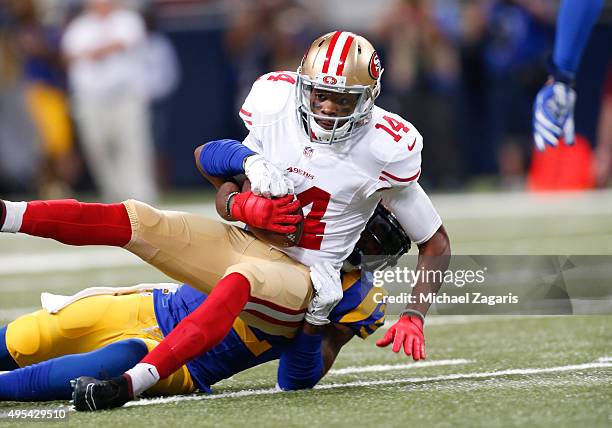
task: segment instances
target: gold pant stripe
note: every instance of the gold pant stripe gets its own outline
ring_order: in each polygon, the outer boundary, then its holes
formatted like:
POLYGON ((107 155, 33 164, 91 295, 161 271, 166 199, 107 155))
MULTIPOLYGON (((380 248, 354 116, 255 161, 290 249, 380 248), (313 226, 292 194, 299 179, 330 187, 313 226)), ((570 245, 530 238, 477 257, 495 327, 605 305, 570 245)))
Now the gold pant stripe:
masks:
MULTIPOLYGON (((146 204, 132 200, 124 201, 132 227, 132 239, 125 248, 174 279, 186 283, 203 292, 210 293, 219 280, 227 274, 234 272, 244 275, 251 285, 251 296, 290 310, 300 310, 306 308, 311 299, 312 289, 308 268, 267 244, 254 238, 250 233, 222 222, 184 212, 158 210, 146 204)), ((267 333, 292 337, 297 327, 277 324, 243 312, 240 316, 250 326, 255 327, 267 333)))

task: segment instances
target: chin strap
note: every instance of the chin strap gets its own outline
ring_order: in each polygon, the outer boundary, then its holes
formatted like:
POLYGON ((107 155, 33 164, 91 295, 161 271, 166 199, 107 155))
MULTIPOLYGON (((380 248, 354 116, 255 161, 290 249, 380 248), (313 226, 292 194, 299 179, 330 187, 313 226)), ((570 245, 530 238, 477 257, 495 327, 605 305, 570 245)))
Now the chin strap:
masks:
POLYGON ((352 123, 349 121, 342 126, 338 127, 334 130, 327 130, 322 127, 318 124, 314 118, 310 117, 308 119, 310 122, 310 128, 312 135, 315 139, 321 140, 327 144, 331 144, 335 140, 347 134, 350 130, 352 123))

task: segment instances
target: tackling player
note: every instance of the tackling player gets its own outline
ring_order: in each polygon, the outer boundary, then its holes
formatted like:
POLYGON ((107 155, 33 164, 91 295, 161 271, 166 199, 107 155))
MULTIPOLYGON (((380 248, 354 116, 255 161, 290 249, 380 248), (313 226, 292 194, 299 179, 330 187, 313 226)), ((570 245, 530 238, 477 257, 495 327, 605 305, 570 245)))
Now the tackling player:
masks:
MULTIPOLYGON (((160 211, 135 200, 113 205, 83 204, 76 201, 6 203, 2 231, 28 233, 75 245, 105 244, 124 247, 175 279, 211 294, 201 307, 185 318, 163 341, 123 378, 131 382, 132 395, 137 395, 221 341, 237 317, 267 333, 293 335, 305 314, 309 325, 326 325, 331 310, 341 298, 340 266, 351 252, 367 221, 381 199, 395 215, 404 230, 419 246, 418 269, 446 270, 451 246, 438 214, 419 184, 422 138, 414 126, 399 116, 373 105, 379 93, 382 70, 377 53, 367 39, 349 32, 336 31, 315 39, 297 71, 265 74, 255 83, 240 113, 251 132, 244 142, 226 140, 210 143, 197 151, 199 166, 209 175, 225 179, 245 172, 254 191, 227 196, 228 217, 259 227, 291 233, 299 216, 291 213, 294 203, 283 195, 294 192, 305 210, 304 233, 297 247, 275 248, 237 228, 185 213, 160 211), (257 193, 277 199, 257 197, 257 193)), ((426 302, 411 304, 378 344, 384 347, 392 343, 395 353, 402 349, 416 360, 424 356, 423 320, 429 306, 426 302)), ((418 303, 422 294, 438 291, 439 283, 418 282, 412 289, 418 303)), ((307 342, 310 347, 320 339, 315 330, 307 342)))
MULTIPOLYGON (((22 316, 0 330, 0 371, 12 371, 0 376, 0 400, 25 401, 61 400, 70 398, 72 391, 70 381, 80 376, 93 376, 104 379, 119 376, 138 362, 166 336, 186 316, 193 311, 206 299, 206 295, 187 285, 165 284, 144 284, 127 288, 93 288, 77 293, 82 298, 44 295, 43 310, 22 316)), ((210 386, 248 368, 279 358, 278 385, 287 390, 312 387, 328 371, 343 345, 355 336, 365 339, 384 323, 385 304, 376 303, 375 293, 385 293, 362 280, 360 270, 352 270, 343 274, 344 297, 332 311, 320 347, 308 355, 302 355, 300 367, 292 367, 297 342, 281 335, 272 335, 246 325, 240 318, 236 319, 230 332, 216 347, 195 359, 146 391, 146 396, 184 394, 198 390, 210 393, 210 386), (314 373, 309 373, 309 367, 314 365, 314 373)), ((370 220, 351 258, 354 264, 361 254, 381 255, 380 265, 393 264, 409 247, 410 242, 391 214, 381 206, 370 220)), ((98 403, 85 395, 82 401, 75 403, 78 408, 96 410, 98 403)), ((118 387, 107 390, 109 395, 127 394, 118 387)))

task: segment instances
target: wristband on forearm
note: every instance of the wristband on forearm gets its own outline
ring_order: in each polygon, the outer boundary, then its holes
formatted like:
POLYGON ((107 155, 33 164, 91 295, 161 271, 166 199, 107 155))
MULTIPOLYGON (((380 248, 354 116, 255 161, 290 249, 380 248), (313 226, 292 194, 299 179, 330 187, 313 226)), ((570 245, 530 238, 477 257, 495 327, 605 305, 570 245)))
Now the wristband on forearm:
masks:
POLYGON ((547 69, 550 76, 556 81, 560 82, 565 83, 571 87, 575 87, 575 73, 566 72, 560 69, 555 63, 552 57, 549 57, 547 64, 547 69))
POLYGON ((244 172, 246 169, 246 163, 248 158, 257 154, 257 153, 252 152, 254 153, 249 154, 245 156, 242 162, 242 168, 244 172))
POLYGON ((411 315, 419 317, 423 323, 424 325, 425 321, 425 315, 420 312, 420 311, 413 309, 406 309, 401 312, 400 313, 400 317, 404 316, 405 315, 411 315))
POLYGON ((225 205, 227 217, 230 218, 232 218, 231 211, 231 198, 240 193, 236 191, 235 191, 233 192, 232 192, 227 196, 225 205))

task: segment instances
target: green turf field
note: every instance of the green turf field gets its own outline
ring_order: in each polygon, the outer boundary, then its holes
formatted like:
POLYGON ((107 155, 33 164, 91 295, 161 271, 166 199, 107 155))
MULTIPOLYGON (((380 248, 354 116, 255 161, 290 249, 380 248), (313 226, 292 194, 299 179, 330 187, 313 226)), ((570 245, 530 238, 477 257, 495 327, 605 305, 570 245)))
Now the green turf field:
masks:
MULTIPOLYGON (((356 338, 343 349, 333 370, 321 383, 317 390, 295 393, 278 393, 274 391, 276 365, 272 363, 252 369, 216 386, 214 395, 199 395, 139 401, 124 409, 93 414, 69 413, 69 426, 253 426, 280 427, 295 426, 350 427, 373 426, 612 426, 612 316, 432 316, 425 325, 429 360, 422 363, 409 363, 406 358, 375 347, 373 342, 381 333, 365 341, 356 338)), ((456 254, 612 254, 612 191, 585 194, 537 197, 515 194, 438 195, 433 198, 447 227, 456 254)), ((137 282, 169 281, 133 256, 112 248, 70 248, 48 241, 20 236, 0 236, 0 320, 5 322, 38 306, 40 292, 44 290, 67 294, 91 285, 131 285, 137 282)), ((54 408, 67 403, 25 404, 0 402, 0 413, 11 409, 54 408)), ((210 206, 186 201, 172 202, 171 207, 212 214, 210 206)), ((3 419, 0 426, 25 426, 27 422, 9 422, 3 419)))

